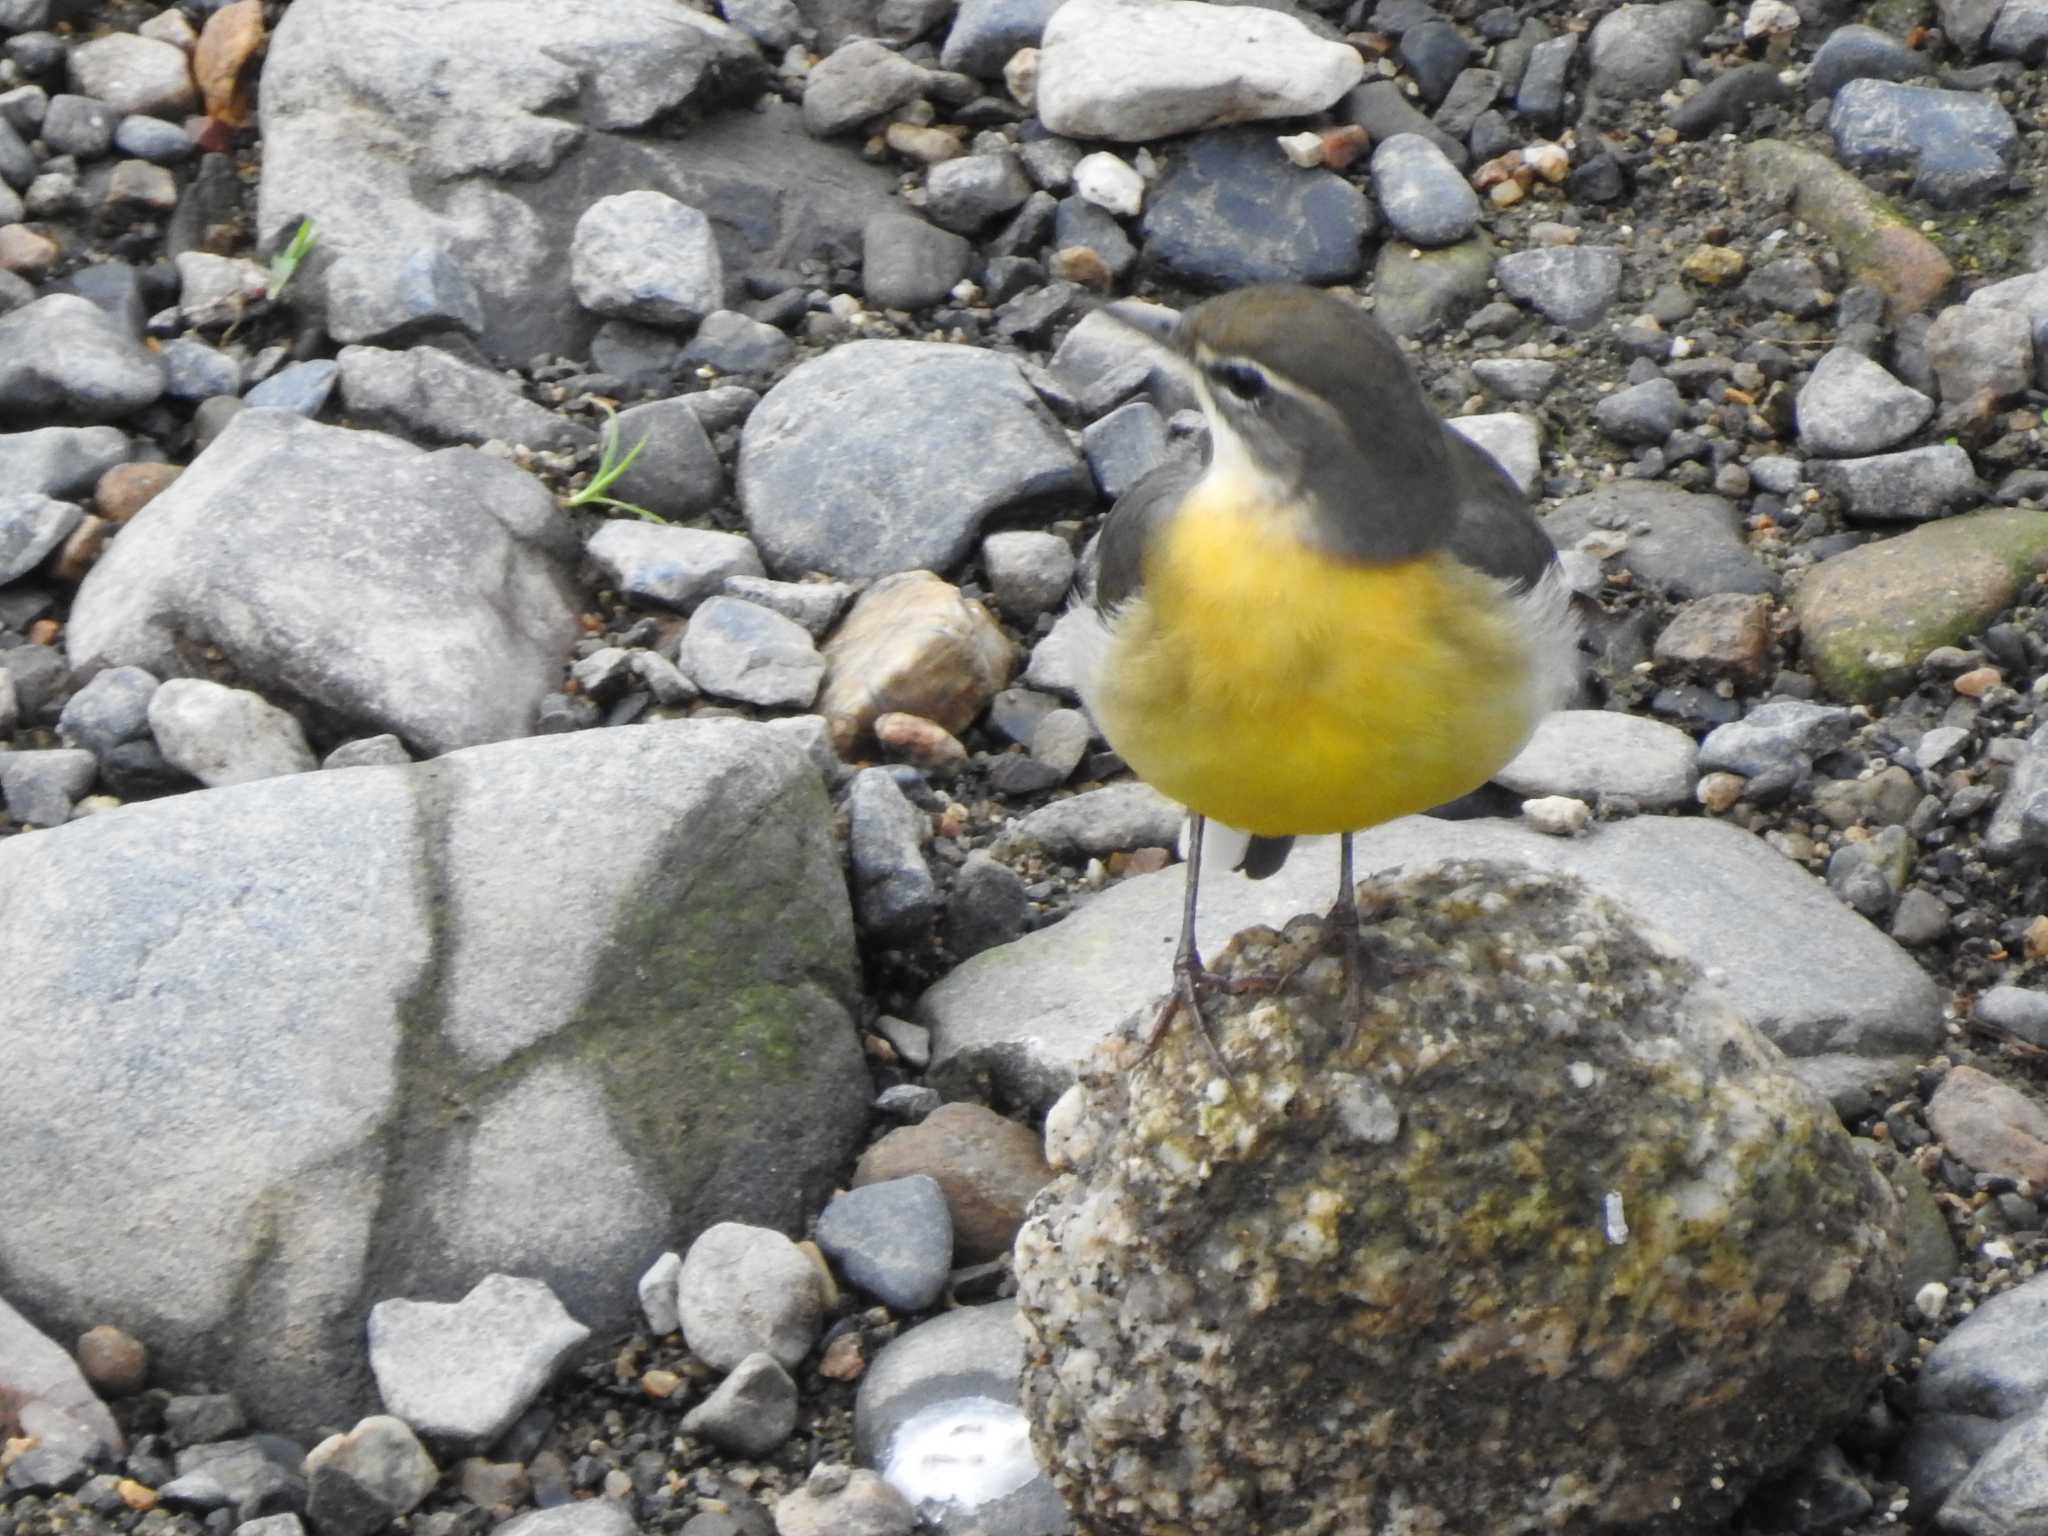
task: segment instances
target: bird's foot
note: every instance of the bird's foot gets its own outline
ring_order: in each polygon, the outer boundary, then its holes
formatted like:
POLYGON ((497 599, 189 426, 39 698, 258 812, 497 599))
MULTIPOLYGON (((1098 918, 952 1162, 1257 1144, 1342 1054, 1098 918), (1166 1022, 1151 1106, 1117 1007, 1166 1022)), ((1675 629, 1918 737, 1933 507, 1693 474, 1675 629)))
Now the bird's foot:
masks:
POLYGON ((1204 989, 1231 995, 1244 995, 1275 985, 1275 977, 1227 977, 1208 970, 1198 963, 1175 962, 1172 988, 1162 1005, 1132 1065, 1142 1064, 1157 1049, 1178 1014, 1185 1012, 1200 1035, 1208 1051, 1226 1080, 1235 1085, 1235 1076, 1204 1013, 1201 999, 1204 989))

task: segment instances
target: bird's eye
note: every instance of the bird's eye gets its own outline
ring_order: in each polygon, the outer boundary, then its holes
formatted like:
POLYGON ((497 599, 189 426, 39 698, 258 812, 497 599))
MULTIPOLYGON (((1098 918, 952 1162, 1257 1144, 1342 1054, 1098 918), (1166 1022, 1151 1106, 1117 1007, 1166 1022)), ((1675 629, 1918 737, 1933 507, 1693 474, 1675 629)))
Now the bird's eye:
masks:
POLYGON ((1215 363, 1209 370, 1209 376, 1216 385, 1238 399, 1247 403, 1255 403, 1266 397, 1270 390, 1270 383, 1263 371, 1249 362, 1234 360, 1215 363))

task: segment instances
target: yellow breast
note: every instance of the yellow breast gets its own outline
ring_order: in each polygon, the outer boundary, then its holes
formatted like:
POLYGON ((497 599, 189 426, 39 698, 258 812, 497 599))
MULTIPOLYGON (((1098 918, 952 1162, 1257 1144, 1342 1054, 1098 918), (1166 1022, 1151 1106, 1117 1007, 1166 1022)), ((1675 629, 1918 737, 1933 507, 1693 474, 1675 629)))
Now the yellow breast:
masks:
POLYGON ((1250 832, 1273 835, 1350 831, 1432 807, 1479 786, 1517 751, 1533 727, 1524 639, 1502 585, 1441 553, 1384 565, 1340 560, 1288 532, 1288 520, 1206 480, 1153 540, 1141 595, 1119 610, 1088 702, 1109 741, 1141 777, 1188 807, 1250 832))

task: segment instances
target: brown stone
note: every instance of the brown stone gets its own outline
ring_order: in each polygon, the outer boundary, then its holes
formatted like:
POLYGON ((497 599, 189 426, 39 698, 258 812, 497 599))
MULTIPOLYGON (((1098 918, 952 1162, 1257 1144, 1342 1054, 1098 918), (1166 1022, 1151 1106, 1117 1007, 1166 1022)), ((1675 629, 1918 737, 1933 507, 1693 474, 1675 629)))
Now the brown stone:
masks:
POLYGON ((51 618, 42 618, 33 622, 25 633, 30 644, 45 645, 55 645, 62 632, 62 625, 58 620, 51 618))
POLYGON ((0 270, 9 271, 32 282, 40 281, 57 261, 62 252, 56 242, 27 225, 17 223, 0 226, 0 270))
POLYGON ((940 1184, 952 1219, 956 1262, 972 1264, 996 1258, 1008 1252, 1031 1199, 1051 1177, 1037 1134, 979 1104, 956 1103, 943 1106, 921 1123, 896 1129, 877 1142, 860 1160, 852 1182, 855 1188, 917 1174, 928 1175, 940 1184))
POLYGON ((1702 807, 1714 814, 1722 814, 1733 808, 1739 800, 1746 782, 1742 776, 1724 771, 1717 771, 1702 775, 1695 788, 1695 797, 1702 807))
POLYGON ((1998 686, 2003 680, 1999 668, 1986 666, 1972 669, 1956 677, 1952 685, 1957 694, 1971 698, 1980 698, 1992 688, 1998 686))
POLYGON ((1049 268, 1051 275, 1062 280, 1074 282, 1097 291, 1107 291, 1113 283, 1113 274, 1105 259, 1092 247, 1079 245, 1063 247, 1054 253, 1049 268))
POLYGON ((257 62, 265 40, 262 0, 235 0, 209 16, 192 55, 192 71, 210 118, 226 126, 240 126, 250 121, 257 62))
POLYGON ((162 463, 126 463, 113 466, 101 475, 94 489, 94 503, 103 517, 116 524, 125 523, 184 472, 181 466, 162 463))
POLYGON ((148 1351, 141 1342, 118 1328, 102 1325, 80 1335, 75 1356, 86 1379, 103 1397, 124 1397, 139 1391, 146 1385, 148 1369, 148 1351))
POLYGON ((1978 1069, 1958 1065, 1947 1073, 1928 1106, 1926 1116, 1929 1126, 1945 1145, 1950 1154, 1977 1172, 2033 1181, 2036 1186, 2048 1186, 2048 1111, 2031 1097, 1978 1069))
POLYGON ((955 736, 934 722, 917 715, 897 711, 882 714, 874 722, 874 734, 884 756, 893 761, 906 762, 928 773, 950 775, 963 767, 969 754, 955 736))
POLYGON ((1370 148, 1370 135, 1363 127, 1353 124, 1320 129, 1323 165, 1333 170, 1343 170, 1356 160, 1370 148))
POLYGON ((1744 146, 1737 159, 1741 179, 1753 193, 1788 204, 1794 216, 1814 226, 1835 246, 1852 281, 1875 287, 1889 298, 1893 317, 1920 312, 1935 302, 1953 281, 1954 268, 1944 253, 1893 206, 1826 155, 1779 140, 1760 139, 1744 146))
POLYGON ((1769 596, 1758 594, 1722 593, 1694 600, 1681 607, 1657 638, 1652 652, 1655 661, 1684 667, 1705 674, 1753 678, 1762 676, 1770 653, 1772 604, 1769 596))
POLYGON ((828 664, 815 707, 827 721, 840 756, 850 758, 871 739, 875 722, 884 714, 899 712, 920 716, 953 733, 964 729, 978 716, 994 693, 1007 685, 1018 663, 1016 650, 984 606, 929 571, 912 571, 885 577, 865 591, 822 651, 828 664))
POLYGON ((106 518, 93 514, 86 514, 60 547, 51 564, 51 573, 57 580, 72 584, 80 582, 102 553, 111 524, 106 518))
POLYGON ((1746 260, 1740 251, 1727 247, 1703 244, 1695 248, 1681 264, 1681 274, 1687 279, 1703 286, 1722 287, 1740 280, 1746 269, 1746 260))
POLYGON ((865 1371, 867 1363, 861 1336, 853 1331, 837 1336, 826 1347, 820 1359, 819 1373, 827 1379, 839 1381, 857 1380, 865 1371))

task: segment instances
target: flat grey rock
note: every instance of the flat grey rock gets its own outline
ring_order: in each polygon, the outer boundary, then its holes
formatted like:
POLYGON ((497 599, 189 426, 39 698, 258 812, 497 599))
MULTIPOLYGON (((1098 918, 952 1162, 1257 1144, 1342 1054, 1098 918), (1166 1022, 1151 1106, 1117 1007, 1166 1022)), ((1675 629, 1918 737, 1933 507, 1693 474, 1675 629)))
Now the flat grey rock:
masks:
POLYGON ((808 631, 790 618, 742 599, 720 595, 705 599, 696 609, 677 657, 679 668, 703 691, 716 697, 768 707, 807 708, 815 698, 826 666, 808 631))
POLYGON ((0 426, 31 427, 51 423, 110 423, 154 403, 164 392, 165 365, 92 301, 74 294, 56 293, 0 314, 0 426))
POLYGON ((98 100, 118 114, 142 114, 178 120, 200 104, 186 52, 172 43, 130 33, 116 32, 72 46, 66 58, 68 79, 75 93, 98 100))
POLYGON ((490 1273, 458 1301, 444 1303, 407 1299, 384 1300, 369 1311, 368 1356, 380 1397, 393 1414, 430 1439, 459 1451, 478 1451, 494 1443, 548 1385, 569 1354, 590 1337, 591 1330, 572 1316, 543 1280, 490 1273))
POLYGON ((427 753, 525 734, 577 636, 567 570, 577 554, 575 537, 545 487, 508 463, 462 447, 430 452, 379 434, 319 425, 287 412, 244 411, 190 467, 126 526, 80 587, 66 637, 73 666, 134 665, 163 678, 184 674, 191 653, 216 647, 239 675, 274 701, 297 701, 350 736, 367 726, 394 732, 427 753), (432 635, 432 664, 423 666, 419 647, 432 635))
POLYGON ((1499 257, 1494 270, 1502 291, 1511 299, 1536 309, 1548 321, 1574 331, 1586 330, 1599 322, 1619 294, 1622 265, 1621 251, 1611 246, 1560 246, 1512 252, 1499 257))
POLYGON ((650 724, 486 747, 417 765, 298 775, 137 805, 0 843, 0 968, 15 981, 0 1030, 12 1091, 0 1099, 0 1139, 45 1149, 0 1183, 0 1256, 12 1299, 70 1335, 112 1316, 129 1320, 167 1380, 204 1379, 236 1392, 257 1421, 290 1433, 355 1419, 373 1404, 363 1333, 363 1297, 459 1297, 483 1274, 510 1269, 546 1281, 574 1315, 604 1335, 636 1326, 635 1279, 676 1234, 736 1216, 794 1229, 823 1202, 867 1125, 869 1091, 850 1011, 858 988, 851 916, 825 788, 803 751, 774 728, 726 720, 650 724), (699 1103, 714 1081, 719 1112, 679 1116, 676 1107, 699 1103), (102 1214, 127 1200, 132 1218, 110 1226, 102 1214))
POLYGON ((1318 36, 1293 17, 1277 11, 1190 3, 1186 0, 1067 0, 1043 28, 1036 99, 1037 112, 1049 131, 1074 138, 1139 142, 1231 124, 1306 115, 1327 108, 1361 79, 1365 64, 1356 49, 1318 36))
POLYGON ((510 380, 429 345, 397 350, 359 345, 344 347, 337 357, 342 406, 358 424, 443 443, 479 444, 494 439, 541 449, 575 449, 592 445, 596 434, 528 400, 510 380))
POLYGON ((1850 81, 1837 89, 1827 123, 1841 161, 1852 169, 1863 171, 1909 167, 1914 172, 1909 194, 1948 210, 1984 202, 2004 189, 2017 150, 2017 130, 2010 116, 1990 92, 1950 91, 1867 78, 1850 81))
POLYGON ((725 582, 736 576, 761 576, 762 563, 751 542, 742 536, 713 530, 660 526, 626 517, 608 520, 593 534, 586 551, 600 574, 630 601, 687 613, 722 590, 725 582))
POLYGON ((1851 80, 1863 78, 1906 80, 1925 72, 1927 60, 1896 38, 1876 27, 1854 24, 1834 28, 1815 52, 1805 87, 1809 97, 1830 97, 1851 80))
POLYGON ((1627 481, 1608 484, 1570 498, 1541 515, 1546 529, 1560 550, 1570 549, 1592 534, 1605 546, 1622 545, 1610 558, 1639 581, 1673 598, 1683 599, 1725 592, 1752 593, 1774 590, 1775 579, 1745 544, 1738 508, 1720 497, 1688 492, 1665 485, 1627 481))
MULTIPOLYGON (((1269 131, 1240 128, 1204 134, 1185 142, 1172 152, 1140 222, 1146 255, 1178 276, 1199 285, 1226 287, 1262 282, 1332 283, 1350 280, 1362 270, 1361 242, 1375 227, 1372 206, 1357 186, 1326 169, 1303 169, 1288 162, 1269 131)), ((1239 15, 1271 15, 1248 7, 1196 7, 1239 15)), ((1071 0, 1058 19, 1089 0, 1071 0)))
POLYGON ((1957 443, 1949 442, 1890 453, 1822 461, 1809 466, 1817 483, 1839 495, 1851 516, 1882 522, 1923 522, 1963 510, 1986 497, 1968 452, 1957 443))
POLYGON ((36 493, 64 500, 83 499, 106 470, 127 460, 130 450, 128 437, 112 426, 87 427, 48 427, 30 431, 0 433, 0 483, 19 493, 36 493))
POLYGON ((624 1503, 606 1499, 571 1502, 554 1508, 533 1510, 516 1516, 499 1528, 507 1536, 637 1536, 639 1527, 624 1503))
POLYGON ((1004 830, 999 840, 999 850, 1036 846, 1055 858, 1076 862, 1142 847, 1174 847, 1186 814, 1183 808, 1147 784, 1133 782, 1103 787, 1051 802, 1031 812, 1004 830))
POLYGON ((1600 400, 1594 410, 1595 423, 1604 435, 1626 445, 1662 444, 1683 418, 1684 406, 1676 384, 1670 378, 1656 378, 1618 390, 1600 400))
POLYGON ((1771 700, 1755 706, 1741 719, 1716 728, 1700 743, 1699 765, 1703 771, 1730 771, 1750 778, 1783 767, 1811 768, 1812 759, 1844 745, 1857 729, 1857 718, 1849 709, 1798 700, 1771 700))
POLYGON ((796 1426, 799 1407, 798 1387, 783 1366, 767 1352, 754 1352, 739 1362, 713 1392, 685 1415, 680 1426, 684 1434, 698 1436, 736 1455, 755 1458, 766 1456, 787 1439, 796 1426))
POLYGON ((1823 356, 1796 397, 1795 409, 1800 442, 1812 453, 1833 458, 1879 454, 1913 435, 1934 412, 1934 401, 1896 379, 1876 361, 1851 348, 1837 346, 1823 356))
POLYGON ((940 906, 938 892, 922 849, 930 829, 924 814, 911 805, 886 768, 866 768, 856 775, 848 793, 849 849, 857 919, 864 930, 883 942, 913 940, 927 928, 940 906))
POLYGON ((1919 1412, 1968 1414, 2006 1422, 2032 1414, 2048 1403, 2048 1277, 2038 1276, 1986 1300, 1934 1347, 1924 1363, 1915 1389, 1915 1406, 1919 1412))
POLYGON ((986 520, 998 512, 1043 499, 1087 494, 1091 487, 1086 468, 1015 363, 984 349, 881 340, 846 343, 801 366, 768 392, 743 428, 737 473, 747 525, 773 574, 788 577, 816 571, 851 580, 916 569, 949 570, 970 552, 986 520), (832 465, 832 496, 818 496, 819 465, 832 465))
POLYGON ((1541 477, 1541 434, 1537 421, 1521 412, 1507 411, 1456 417, 1445 421, 1448 427, 1490 457, 1527 498, 1534 495, 1541 477))
MULTIPOLYGON (((1414 870, 1456 858, 1486 858, 1575 873, 1661 930, 1726 986, 1738 1010, 1791 1057, 1793 1068, 1825 1092, 1915 1061, 1939 1039, 1939 1006, 1932 984, 1903 950, 1835 899, 1825 885, 1739 829, 1706 820, 1642 817, 1601 826, 1587 836, 1565 842, 1499 821, 1448 822, 1415 816, 1376 828, 1356 839, 1360 876, 1394 868, 1414 870)), ((943 1085, 987 1072, 1005 1095, 1043 1107, 1065 1089, 1086 1053, 1127 1019, 1155 1006, 1166 992, 1185 874, 1179 867, 1124 880, 1052 927, 971 959, 924 993, 914 1017, 933 1029, 932 1082, 943 1085)), ((1235 932, 1256 922, 1277 927, 1299 912, 1327 910, 1336 893, 1335 841, 1320 839, 1297 847, 1280 874, 1254 883, 1215 865, 1204 871, 1198 936, 1205 953, 1214 953, 1235 932)))
POLYGON ((538 353, 586 357, 599 319, 576 303, 569 257, 575 223, 593 202, 616 192, 656 190, 702 211, 712 222, 726 271, 794 264, 855 243, 866 218, 894 204, 894 175, 808 137, 798 107, 770 99, 761 109, 718 114, 716 105, 756 98, 766 67, 754 41, 733 26, 668 0, 561 0, 537 10, 522 0, 462 0, 423 9, 404 0, 317 0, 287 12, 270 41, 260 107, 265 163, 256 216, 263 251, 281 246, 302 217, 314 220, 321 242, 298 278, 300 302, 321 308, 337 340, 391 342, 441 328, 471 329, 494 360, 522 362, 538 353), (694 119, 687 135, 637 132, 679 111, 694 119))
POLYGON ((1624 797, 1651 811, 1689 805, 1698 775, 1696 744, 1688 733, 1658 720, 1607 710, 1562 710, 1545 717, 1524 749, 1492 778, 1495 783, 1524 796, 1566 795, 1594 803, 1604 797, 1624 797))

